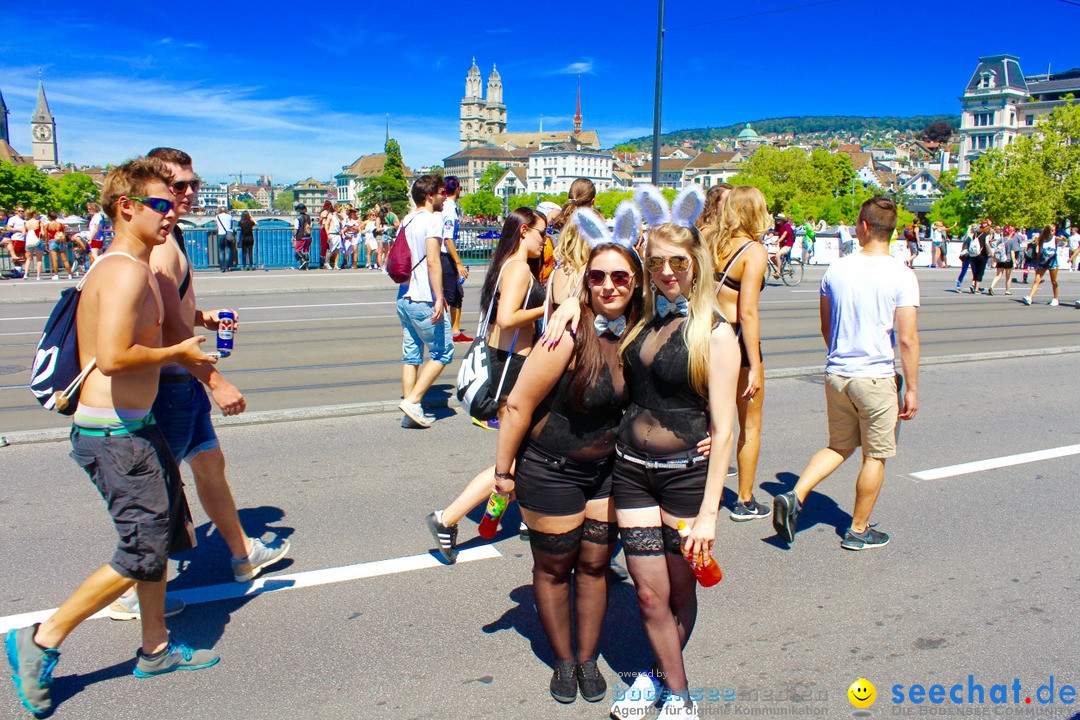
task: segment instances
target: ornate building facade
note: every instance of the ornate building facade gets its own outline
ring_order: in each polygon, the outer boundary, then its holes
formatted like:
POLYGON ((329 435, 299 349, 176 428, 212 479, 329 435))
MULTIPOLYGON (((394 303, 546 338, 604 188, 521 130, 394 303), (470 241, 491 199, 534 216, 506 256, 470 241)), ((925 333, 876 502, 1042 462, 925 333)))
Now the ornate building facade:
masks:
POLYGON ((494 65, 487 82, 486 98, 482 91, 482 80, 480 71, 474 60, 466 78, 466 91, 460 105, 460 135, 461 149, 476 147, 496 142, 496 136, 505 135, 507 122, 507 111, 503 99, 503 90, 500 76, 494 65))

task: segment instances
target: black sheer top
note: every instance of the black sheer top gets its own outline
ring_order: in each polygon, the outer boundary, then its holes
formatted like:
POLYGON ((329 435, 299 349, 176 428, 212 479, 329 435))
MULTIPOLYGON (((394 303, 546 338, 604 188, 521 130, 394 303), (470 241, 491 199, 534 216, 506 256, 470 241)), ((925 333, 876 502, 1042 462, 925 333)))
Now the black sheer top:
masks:
POLYGON ((654 318, 650 325, 638 335, 626 349, 624 370, 630 401, 618 431, 619 440, 625 445, 640 452, 658 455, 687 451, 695 447, 708 434, 709 420, 706 400, 691 387, 688 374, 689 356, 683 333, 686 318, 674 313, 666 318, 654 318))
POLYGON ((625 409, 627 396, 624 378, 620 368, 611 369, 612 361, 617 361, 617 343, 602 341, 607 358, 595 384, 586 390, 583 403, 584 411, 577 410, 571 400, 571 371, 565 372, 556 386, 534 412, 530 439, 550 452, 574 460, 585 461, 598 460, 614 453, 615 433, 625 409))

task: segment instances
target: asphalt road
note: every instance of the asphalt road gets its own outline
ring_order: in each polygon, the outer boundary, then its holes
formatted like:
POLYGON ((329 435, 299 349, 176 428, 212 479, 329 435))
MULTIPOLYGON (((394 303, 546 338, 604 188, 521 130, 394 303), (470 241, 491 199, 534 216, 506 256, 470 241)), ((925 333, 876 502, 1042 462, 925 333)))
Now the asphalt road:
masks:
MULTIPOLYGON (((872 716, 971 713, 1010 717, 1076 717, 1077 705, 1024 705, 1053 676, 1055 691, 1079 685, 1077 596, 1079 584, 1075 455, 933 480, 914 480, 912 472, 1080 443, 1076 406, 1080 367, 1072 355, 928 366, 922 373, 919 417, 902 429, 900 454, 887 464, 887 481, 873 518, 894 540, 882 550, 848 554, 838 544, 850 518, 856 464, 851 460, 809 498, 793 547, 777 542, 767 522, 733 523, 721 512, 716 553, 726 577, 718 587, 700 591, 700 616, 686 654, 691 685, 735 692, 734 702, 705 704, 702 717, 792 715, 835 719, 853 716, 846 688, 862 676, 878 687, 872 716), (988 695, 986 706, 892 704, 892 686, 965 684, 970 674, 988 695), (1021 704, 989 705, 991 686, 1018 679, 1021 704)), ((131 675, 139 627, 105 619, 88 621, 69 638, 56 671, 57 718, 309 718, 558 719, 606 717, 607 703, 560 706, 547 695, 551 656, 533 608, 529 548, 518 539, 513 511, 493 545, 477 544, 473 518, 461 525, 464 546, 491 556, 450 567, 432 566, 351 580, 332 568, 430 553, 422 516, 449 501, 473 473, 491 463, 495 437, 447 409, 431 431, 402 430, 395 414, 222 428, 221 436, 244 523, 253 535, 290 537, 293 557, 264 577, 277 592, 192 605, 169 625, 180 638, 217 648, 223 661, 213 669, 139 681, 131 675), (303 586, 320 569, 341 582, 303 586)), ((0 448, 0 623, 12 615, 53 608, 92 570, 110 557, 116 539, 100 499, 60 441, 0 448)), ((824 399, 819 377, 768 380, 758 499, 789 489, 808 458, 825 440, 824 399)), ((1065 309, 1016 308, 1002 299, 950 297, 923 283, 929 318, 957 327, 990 323, 1032 333, 1032 341, 1077 317, 1065 309)), ((613 589, 599 663, 611 684, 649 662, 632 586, 624 583, 613 589)), ((219 584, 234 592, 224 548, 190 493, 202 544, 171 564, 171 590, 197 594, 219 584)), ((765 326, 809 324, 811 298, 770 290, 769 301, 791 301, 769 311, 765 326)), ((26 717, 7 683, 0 690, 0 719, 26 717)), ((255 328, 243 330, 240 349, 264 345, 255 328)), ((246 390, 267 373, 235 373, 246 390)), ((379 351, 356 344, 353 359, 366 361, 379 351)), ((362 321, 351 321, 353 338, 374 330, 362 321)), ((282 342, 298 329, 267 328, 282 342)), ((955 348, 969 350, 973 341, 956 340, 955 348)), ((941 350, 952 347, 941 329, 941 350)), ((774 338, 770 357, 784 345, 774 338)))
MULTIPOLYGON (((239 311, 241 325, 234 355, 220 362, 220 370, 245 393, 251 411, 395 400, 400 396, 400 327, 394 310, 395 287, 385 275, 372 271, 275 272, 247 273, 199 273, 195 281, 202 308, 233 307, 239 311)), ((919 269, 923 305, 919 320, 924 358, 1077 345, 1080 313, 1071 305, 1080 295, 1080 273, 1061 273, 1063 307, 1045 307, 1050 295, 1048 284, 1038 292, 1041 306, 1025 307, 1018 300, 1030 286, 1019 285, 1013 297, 954 295, 955 271, 919 269)), ((22 430, 65 426, 62 418, 42 411, 25 386, 40 330, 65 282, 19 281, 0 282, 0 436, 22 430)), ((767 371, 822 365, 823 345, 819 331, 817 288, 823 269, 811 267, 801 285, 791 289, 772 281, 762 296, 762 334, 767 371)), ((482 271, 477 269, 468 283, 463 327, 470 336, 476 328, 482 271)), ((445 397, 456 373, 457 361, 441 377, 433 397, 445 397)))

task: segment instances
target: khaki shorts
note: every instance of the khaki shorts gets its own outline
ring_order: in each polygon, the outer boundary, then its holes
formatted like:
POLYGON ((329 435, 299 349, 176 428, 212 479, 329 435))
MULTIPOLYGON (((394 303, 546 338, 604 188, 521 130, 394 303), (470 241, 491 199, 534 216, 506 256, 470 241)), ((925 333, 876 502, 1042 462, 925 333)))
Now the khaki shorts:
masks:
POLYGON ((883 459, 895 456, 899 408, 895 376, 884 378, 850 378, 826 373, 825 378, 825 387, 829 428, 829 446, 836 450, 852 450, 862 444, 864 456, 883 459))

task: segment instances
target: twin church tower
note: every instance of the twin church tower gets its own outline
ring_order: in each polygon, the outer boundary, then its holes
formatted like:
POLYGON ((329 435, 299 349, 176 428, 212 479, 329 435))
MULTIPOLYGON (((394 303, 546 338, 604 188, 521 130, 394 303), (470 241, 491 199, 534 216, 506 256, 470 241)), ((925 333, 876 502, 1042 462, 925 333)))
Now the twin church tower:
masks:
POLYGON ((466 79, 466 91, 460 105, 460 140, 462 149, 481 146, 494 141, 495 137, 506 133, 507 111, 503 99, 503 89, 500 76, 495 66, 488 78, 486 99, 482 93, 481 74, 474 58, 466 79))

